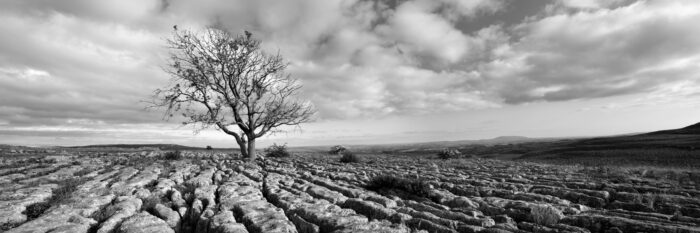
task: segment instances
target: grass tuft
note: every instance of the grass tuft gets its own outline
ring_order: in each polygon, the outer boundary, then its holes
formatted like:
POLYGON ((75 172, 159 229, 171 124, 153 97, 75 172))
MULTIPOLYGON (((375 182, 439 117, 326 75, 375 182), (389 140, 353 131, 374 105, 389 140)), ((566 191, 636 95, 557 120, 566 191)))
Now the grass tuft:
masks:
POLYGON ((420 179, 410 179, 402 178, 390 175, 380 175, 372 178, 370 180, 365 186, 366 189, 376 191, 391 189, 400 190, 408 193, 414 195, 421 197, 428 197, 433 188, 427 181, 420 179))
POLYGON ((27 206, 23 214, 27 215, 28 219, 29 220, 37 218, 53 206, 56 206, 64 203, 71 198, 72 194, 76 191, 78 186, 85 181, 81 179, 72 178, 70 179, 63 180, 58 183, 59 187, 58 187, 52 191, 52 196, 48 200, 41 202, 31 204, 27 206))
POLYGON ((361 158, 357 155, 350 151, 344 150, 346 151, 341 152, 342 155, 340 159, 340 162, 345 163, 357 163, 361 162, 361 158))
POLYGON ((182 151, 176 150, 174 151, 170 151, 166 152, 163 156, 164 159, 169 160, 180 160, 184 158, 184 157, 181 152, 182 151))
POLYGON ((550 226, 554 225, 558 223, 560 219, 564 217, 563 213, 555 207, 547 204, 543 204, 539 205, 535 205, 531 206, 531 216, 534 223, 545 226, 550 226))

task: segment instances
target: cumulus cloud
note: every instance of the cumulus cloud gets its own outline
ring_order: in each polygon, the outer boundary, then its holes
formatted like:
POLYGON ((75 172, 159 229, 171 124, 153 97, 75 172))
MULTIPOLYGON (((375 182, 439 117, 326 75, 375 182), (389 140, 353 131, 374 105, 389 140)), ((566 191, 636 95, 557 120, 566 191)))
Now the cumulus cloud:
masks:
POLYGON ((525 15, 513 0, 411 0, 395 1, 373 0, 215 0, 191 1, 182 0, 34 1, 9 0, 0 3, 0 100, 0 128, 69 126, 105 129, 117 124, 135 125, 161 122, 160 112, 144 112, 141 100, 147 99, 151 91, 166 84, 168 79, 160 67, 167 52, 163 45, 173 26, 196 30, 210 25, 239 33, 246 29, 262 40, 265 50, 280 53, 290 61, 289 72, 305 84, 303 96, 319 107, 321 119, 341 119, 407 115, 435 114, 505 106, 533 102, 598 98, 648 92, 667 100, 695 94, 700 81, 700 33, 694 25, 700 21, 700 3, 690 0, 647 0, 581 1, 555 0, 532 14, 517 20, 499 20, 504 15, 525 15))
POLYGON ((541 100, 552 101, 559 101, 583 98, 592 98, 645 92, 657 89, 662 84, 687 80, 698 80, 698 53, 700 49, 700 31, 694 29, 694 24, 700 20, 700 5, 692 1, 644 1, 613 9, 605 9, 547 16, 537 20, 517 25, 514 30, 523 36, 516 42, 510 45, 508 50, 500 57, 485 64, 483 70, 487 77, 495 82, 495 91, 508 103, 521 103, 541 100))
POLYGON ((563 6, 570 8, 585 9, 592 9, 607 8, 615 6, 618 6, 631 1, 623 0, 560 0, 557 2, 563 6))

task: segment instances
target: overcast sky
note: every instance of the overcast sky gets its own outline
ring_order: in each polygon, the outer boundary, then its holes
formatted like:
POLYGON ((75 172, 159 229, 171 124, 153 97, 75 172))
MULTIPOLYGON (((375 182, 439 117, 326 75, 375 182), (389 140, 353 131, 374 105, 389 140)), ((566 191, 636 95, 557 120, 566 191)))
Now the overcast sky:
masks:
POLYGON ((2 0, 0 6, 0 143, 32 145, 78 145, 112 143, 176 143, 188 145, 235 146, 233 138, 212 129, 193 136, 191 128, 181 126, 177 120, 164 121, 160 111, 146 111, 140 101, 148 99, 153 90, 165 86, 169 78, 162 70, 167 54, 164 40, 171 35, 173 26, 195 30, 214 25, 238 33, 248 30, 262 40, 265 50, 280 53, 291 63, 287 71, 304 83, 303 97, 309 99, 319 111, 316 122, 265 138, 262 144, 289 142, 290 146, 478 139, 509 135, 551 137, 608 135, 684 127, 700 120, 700 0, 272 0, 61 0, 2 0))

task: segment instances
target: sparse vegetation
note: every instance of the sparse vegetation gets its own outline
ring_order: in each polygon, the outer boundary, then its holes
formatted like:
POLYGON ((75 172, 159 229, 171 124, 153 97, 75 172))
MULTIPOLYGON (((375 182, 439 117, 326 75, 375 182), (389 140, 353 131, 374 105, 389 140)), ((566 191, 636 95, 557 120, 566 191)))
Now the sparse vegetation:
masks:
POLYGON ((328 153, 334 155, 338 155, 342 153, 343 152, 347 151, 347 148, 341 145, 336 145, 332 147, 331 147, 328 153))
POLYGON ((163 155, 164 159, 169 160, 180 160, 184 158, 181 151, 177 150, 173 151, 169 151, 167 152, 163 155))
POLYGON ((346 150, 341 153, 341 155, 340 162, 345 163, 357 163, 361 162, 361 158, 353 152, 346 150))
POLYGON ((440 159, 454 159, 458 158, 462 156, 462 154, 459 150, 453 149, 444 149, 441 151, 437 153, 439 154, 437 154, 440 159))
POLYGON ((42 202, 38 202, 27 206, 26 210, 23 213, 27 215, 28 219, 32 219, 36 218, 40 216, 47 210, 51 207, 61 204, 70 199, 72 194, 77 188, 80 184, 84 183, 84 179, 71 178, 73 179, 69 179, 63 180, 57 183, 59 186, 52 191, 52 196, 47 200, 42 202))
POLYGON ((265 156, 268 157, 287 157, 291 156, 287 149, 287 145, 285 144, 279 145, 275 143, 272 143, 274 144, 270 146, 264 150, 265 156))
POLYGON ((177 189, 181 194, 182 198, 185 200, 188 205, 193 203, 195 197, 194 194, 196 190, 196 187, 192 185, 186 184, 184 184, 179 186, 178 185, 177 189))
MULTIPOLYGON (((114 212, 113 207, 111 204, 111 203, 104 206, 97 211, 93 213, 90 217, 99 223, 100 223, 108 219, 113 212, 114 212)), ((98 229, 94 229, 94 232, 98 231, 96 230, 98 229)))
POLYGON ((430 193, 433 188, 427 181, 420 179, 410 179, 398 177, 394 175, 380 175, 371 178, 369 182, 365 186, 366 189, 376 191, 391 189, 399 190, 419 197, 428 197, 430 193))
POLYGON ((564 216, 562 211, 551 205, 547 204, 540 204, 536 205, 532 205, 530 214, 533 222, 542 225, 547 226, 551 226, 557 224, 564 216))
POLYGON ((80 177, 91 173, 98 170, 96 169, 98 168, 85 168, 81 170, 74 173, 73 175, 76 176, 80 177))
POLYGON ((38 217, 51 207, 51 203, 47 201, 43 202, 34 203, 29 205, 28 205, 23 213, 24 214, 26 215, 28 219, 34 219, 38 217))
POLYGON ((148 191, 154 190, 158 183, 158 180, 155 180, 155 179, 143 186, 143 188, 150 190, 148 191))
POLYGON ((161 204, 162 202, 161 198, 156 195, 152 195, 142 199, 142 204, 141 209, 142 211, 146 211, 153 214, 154 212, 155 214, 155 207, 157 204, 161 204))

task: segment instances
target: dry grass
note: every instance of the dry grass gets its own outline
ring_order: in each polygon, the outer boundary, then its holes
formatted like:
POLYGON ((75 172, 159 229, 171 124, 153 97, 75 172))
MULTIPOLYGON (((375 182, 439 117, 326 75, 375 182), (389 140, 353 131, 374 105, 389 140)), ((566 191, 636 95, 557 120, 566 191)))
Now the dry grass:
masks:
POLYGON ((356 163, 361 162, 361 158, 357 155, 352 152, 346 150, 346 151, 341 152, 342 155, 339 161, 343 163, 356 163))
POLYGON ((65 202, 70 199, 73 193, 77 188, 80 184, 85 183, 83 179, 70 178, 70 179, 63 180, 57 183, 59 185, 56 189, 52 190, 52 195, 49 199, 45 201, 32 204, 26 207, 26 210, 23 212, 30 220, 38 217, 53 206, 56 206, 65 202))
POLYGON ((541 204, 539 205, 535 205, 531 206, 531 213, 532 221, 537 224, 546 226, 550 226, 554 225, 558 223, 560 219, 564 217, 563 213, 557 208, 547 204, 541 204))
POLYGON ((395 176, 389 175, 381 175, 370 178, 370 180, 365 186, 366 189, 376 191, 380 191, 384 189, 394 189, 403 191, 416 196, 423 197, 428 197, 432 189, 431 185, 427 181, 419 179, 407 179, 395 176))

